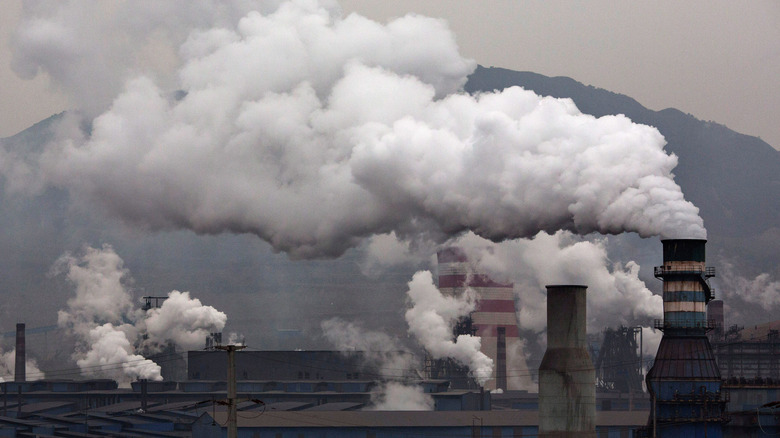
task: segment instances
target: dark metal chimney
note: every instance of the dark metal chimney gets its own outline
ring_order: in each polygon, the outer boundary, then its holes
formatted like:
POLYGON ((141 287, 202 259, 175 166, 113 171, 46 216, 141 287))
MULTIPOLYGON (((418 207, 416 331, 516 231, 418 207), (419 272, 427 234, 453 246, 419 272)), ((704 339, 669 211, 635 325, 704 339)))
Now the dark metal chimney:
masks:
POLYGON ((15 382, 26 382, 26 356, 25 333, 25 323, 17 323, 16 328, 16 340, 15 373, 15 382))
POLYGON ((587 348, 586 329, 586 286, 572 285, 547 285, 547 322, 548 346, 539 369, 539 437, 579 437, 596 438, 595 425, 595 371, 587 348))

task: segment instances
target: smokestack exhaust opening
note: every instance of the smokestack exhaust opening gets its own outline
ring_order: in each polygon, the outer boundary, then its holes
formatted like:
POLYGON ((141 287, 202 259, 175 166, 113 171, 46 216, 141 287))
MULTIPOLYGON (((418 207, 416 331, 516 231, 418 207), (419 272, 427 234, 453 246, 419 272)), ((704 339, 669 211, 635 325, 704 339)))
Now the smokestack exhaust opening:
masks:
POLYGON ((547 285, 547 322, 548 346, 539 369, 539 437, 580 437, 595 438, 595 370, 587 349, 586 328, 586 285, 547 285))

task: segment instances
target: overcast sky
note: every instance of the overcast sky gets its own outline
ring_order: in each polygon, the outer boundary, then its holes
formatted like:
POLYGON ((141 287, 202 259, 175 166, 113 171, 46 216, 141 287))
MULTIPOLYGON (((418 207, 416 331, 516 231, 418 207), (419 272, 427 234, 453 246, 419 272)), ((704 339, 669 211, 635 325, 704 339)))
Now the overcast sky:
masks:
MULTIPOLYGON (((721 123, 741 133, 759 136, 776 148, 780 148, 780 53, 780 2, 773 0, 744 2, 736 1, 647 1, 633 2, 593 1, 580 3, 553 1, 377 0, 349 0, 341 2, 345 12, 354 11, 380 21, 412 12, 445 19, 454 31, 463 54, 483 65, 535 72, 550 76, 569 76, 580 82, 631 96, 647 107, 657 110, 674 107, 702 119, 721 123)), ((9 136, 52 114, 68 108, 66 97, 49 88, 45 76, 31 81, 20 80, 10 69, 9 36, 20 14, 21 1, 3 0, 0 24, 0 137, 9 136)))

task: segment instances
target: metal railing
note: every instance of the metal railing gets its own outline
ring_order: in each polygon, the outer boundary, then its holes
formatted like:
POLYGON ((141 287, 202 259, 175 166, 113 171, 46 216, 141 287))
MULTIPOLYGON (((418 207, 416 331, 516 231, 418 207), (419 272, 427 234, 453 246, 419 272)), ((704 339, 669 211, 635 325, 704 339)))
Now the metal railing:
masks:
POLYGON ((716 271, 715 267, 695 267, 687 266, 678 268, 674 268, 670 266, 656 266, 654 269, 654 277, 663 277, 664 275, 675 274, 688 274, 701 275, 707 278, 716 277, 716 271))
POLYGON ((668 322, 662 319, 654 319, 654 328, 662 330, 671 328, 676 329, 678 328, 683 329, 699 329, 712 330, 717 327, 714 320, 702 321, 668 322))

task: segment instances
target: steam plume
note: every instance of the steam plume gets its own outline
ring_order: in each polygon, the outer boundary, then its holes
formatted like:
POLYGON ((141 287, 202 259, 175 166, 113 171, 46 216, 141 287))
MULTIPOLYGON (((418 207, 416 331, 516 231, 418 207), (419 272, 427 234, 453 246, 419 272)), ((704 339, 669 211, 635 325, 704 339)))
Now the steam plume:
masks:
POLYGON ((99 249, 86 247, 81 255, 65 254, 55 264, 53 270, 55 274, 64 273, 75 288, 76 296, 68 300, 68 307, 58 312, 58 324, 68 329, 79 341, 73 356, 83 375, 116 379, 120 385, 127 386, 133 379, 144 378, 158 381, 162 378, 159 365, 137 353, 144 348, 153 349, 171 340, 184 348, 199 346, 209 332, 222 330, 226 321, 225 314, 190 297, 188 292, 173 291, 159 309, 151 309, 146 312, 134 306, 131 294, 126 285, 132 281, 120 258, 109 244, 99 249), (141 343, 141 334, 147 334, 147 339, 141 343))
POLYGON ((384 333, 365 329, 351 322, 347 322, 338 318, 333 318, 322 322, 323 333, 327 340, 339 350, 344 352, 351 351, 361 351, 366 362, 378 368, 383 381, 372 391, 370 410, 433 410, 434 403, 432 397, 424 392, 423 388, 406 380, 414 369, 413 356, 403 351, 403 347, 398 340, 384 333))
POLYGON ((460 335, 453 341, 453 329, 458 319, 468 315, 475 307, 475 298, 472 290, 466 289, 463 296, 444 296, 434 284, 430 271, 421 271, 416 273, 408 284, 407 295, 411 305, 405 316, 409 327, 409 331, 434 358, 451 358, 469 367, 470 372, 481 386, 491 377, 493 369, 493 360, 480 351, 481 341, 480 337, 468 335, 460 335))
POLYGON ((154 343, 161 343, 168 340, 172 341, 177 345, 188 350, 201 347, 208 334, 214 332, 220 332, 225 326, 227 319, 226 314, 218 311, 210 306, 203 306, 199 299, 190 297, 190 292, 173 291, 168 294, 168 298, 163 302, 160 308, 153 308, 148 310, 143 321, 146 331, 149 337, 148 341, 154 343))
MULTIPOLYGON (((402 241, 422 236, 439 242, 466 230, 493 241, 567 230, 580 234, 636 232, 643 236, 703 238, 706 234, 697 208, 685 200, 671 173, 678 159, 663 152, 664 139, 656 129, 633 123, 623 115, 595 118, 581 113, 569 99, 544 98, 516 87, 473 97, 458 93, 475 63, 460 56, 452 34, 442 21, 410 15, 383 25, 354 14, 345 17, 314 2, 297 1, 250 12, 238 20, 236 11, 215 14, 214 22, 188 21, 188 3, 165 42, 178 45, 172 84, 163 81, 149 65, 127 65, 120 77, 130 77, 104 112, 93 120, 89 136, 71 135, 54 143, 38 158, 38 177, 46 184, 68 188, 74 196, 90 199, 118 217, 151 229, 190 229, 200 233, 253 233, 295 258, 337 256, 370 236, 394 231, 402 241), (181 99, 171 98, 173 90, 181 90, 181 99)), ((86 89, 95 78, 58 70, 58 64, 25 55, 46 52, 56 60, 68 53, 67 65, 80 65, 93 58, 104 36, 111 41, 123 37, 132 41, 148 29, 140 7, 123 8, 128 26, 93 26, 85 48, 73 52, 74 41, 54 35, 77 37, 75 27, 84 17, 62 5, 58 14, 35 15, 41 37, 21 31, 18 55, 28 76, 42 68, 64 87, 86 89)))
POLYGON ((763 273, 759 274, 753 278, 747 278, 741 275, 739 269, 731 262, 724 259, 721 263, 723 269, 719 277, 724 286, 722 292, 725 299, 738 299, 748 303, 757 304, 767 311, 771 311, 780 305, 780 281, 775 281, 769 273, 763 273))
MULTIPOLYGON (((4 382, 8 379, 13 382, 15 375, 15 367, 16 349, 5 352, 0 352, 0 382, 4 382)), ((37 361, 31 358, 26 358, 26 372, 27 380, 34 380, 45 379, 45 374, 38 368, 37 361)))
POLYGON ((332 318, 321 323, 324 336, 338 351, 360 351, 367 362, 376 367, 384 379, 399 378, 405 378, 414 368, 413 357, 405 352, 403 345, 396 339, 384 333, 365 329, 354 323, 345 321, 339 318, 332 318))
POLYGON ((371 397, 372 405, 371 410, 394 410, 417 411, 430 411, 434 409, 434 403, 433 399, 430 395, 425 393, 423 387, 416 385, 405 385, 398 382, 389 381, 382 384, 379 390, 372 392, 371 397))
POLYGON ((592 331, 598 331, 604 328, 597 323, 609 320, 614 324, 633 325, 662 317, 662 298, 652 293, 638 276, 640 267, 633 261, 623 263, 610 261, 607 256, 606 238, 586 241, 567 232, 559 232, 553 235, 539 233, 532 239, 520 239, 493 244, 472 234, 465 235, 455 243, 465 250, 469 260, 474 262, 480 272, 485 272, 495 279, 514 282, 519 302, 518 320, 521 328, 541 332, 546 324, 546 296, 544 292, 546 284, 583 284, 588 286, 588 328, 592 331))

